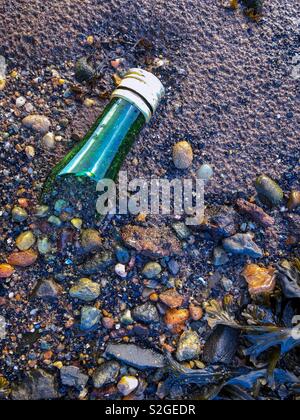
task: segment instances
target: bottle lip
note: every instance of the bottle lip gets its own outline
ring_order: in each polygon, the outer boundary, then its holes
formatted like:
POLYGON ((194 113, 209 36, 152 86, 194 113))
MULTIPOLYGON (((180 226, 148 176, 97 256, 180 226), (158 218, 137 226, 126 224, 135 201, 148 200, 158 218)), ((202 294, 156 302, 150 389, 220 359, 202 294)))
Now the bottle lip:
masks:
POLYGON ((132 68, 125 75, 117 89, 113 92, 112 97, 118 97, 127 100, 137 106, 144 115, 147 121, 148 122, 156 110, 161 100, 165 94, 165 88, 159 79, 153 74, 145 70, 137 68, 132 68))

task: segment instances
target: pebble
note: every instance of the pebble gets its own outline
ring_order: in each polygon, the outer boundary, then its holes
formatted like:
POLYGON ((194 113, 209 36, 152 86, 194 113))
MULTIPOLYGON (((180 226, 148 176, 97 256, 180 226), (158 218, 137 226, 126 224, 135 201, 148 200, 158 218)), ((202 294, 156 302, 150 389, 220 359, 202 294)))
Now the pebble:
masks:
POLYGON ((119 375, 120 370, 120 366, 118 362, 114 361, 110 361, 102 364, 96 371, 93 376, 93 379, 94 387, 98 389, 110 384, 115 383, 119 375))
POLYGON ((171 289, 164 292, 159 295, 159 299, 162 300, 160 301, 170 308, 177 308, 181 306, 182 306, 184 299, 175 289, 171 289))
POLYGON ((75 366, 66 366, 61 368, 60 372, 60 376, 62 384, 66 386, 74 387, 79 390, 84 389, 89 379, 89 377, 81 372, 79 368, 75 366))
POLYGON ((223 246, 226 252, 230 253, 234 255, 243 255, 248 256, 254 258, 263 258, 263 252, 253 240, 253 235, 248 233, 246 234, 237 234, 232 237, 223 240, 223 246))
POLYGON ((26 231, 19 235, 16 240, 16 244, 17 248, 21 251, 26 251, 30 249, 35 243, 36 242, 36 238, 35 237, 31 231, 26 231))
POLYGON ((162 267, 158 263, 154 262, 150 262, 144 266, 142 273, 145 278, 149 279, 153 279, 157 277, 161 272, 162 271, 162 267))
POLYGON ((120 264, 120 263, 115 266, 115 272, 118 276, 122 278, 126 278, 127 277, 126 266, 124 264, 120 264))
POLYGON ((16 99, 16 104, 17 108, 20 108, 24 106, 26 102, 26 98, 25 98, 21 96, 16 99))
POLYGON ((53 215, 49 217, 48 220, 49 223, 57 227, 63 226, 62 225, 62 221, 56 216, 53 215))
POLYGON ((226 292, 230 292, 232 290, 233 286, 233 282, 225 277, 224 276, 221 280, 222 285, 224 289, 226 292))
POLYGON ((75 66, 75 76, 76 80, 80 83, 84 82, 89 81, 94 77, 96 73, 93 67, 91 66, 86 57, 81 57, 77 62, 75 66))
POLYGON ((139 384, 139 382, 137 378, 133 376, 126 376, 122 377, 117 386, 117 387, 119 391, 123 396, 127 396, 131 394, 132 392, 136 390, 139 384))
POLYGON ((230 260, 228 255, 225 250, 221 247, 217 247, 214 249, 213 256, 213 264, 215 267, 219 267, 224 265, 228 263, 229 261, 230 260))
POLYGON ((35 209, 35 213, 34 213, 36 217, 41 218, 47 217, 49 211, 49 207, 45 205, 37 205, 35 209))
POLYGON ((188 361, 199 358, 201 347, 200 340, 198 334, 194 331, 190 330, 183 333, 180 338, 179 343, 177 348, 176 357, 179 362, 188 361))
POLYGON ((150 349, 144 349, 136 345, 132 344, 109 344, 105 352, 105 356, 111 357, 140 370, 153 369, 157 369, 161 368, 165 366, 165 361, 164 356, 150 349))
POLYGON ((47 150, 51 150, 55 148, 56 143, 55 141, 55 137, 54 133, 50 132, 46 133, 48 134, 45 134, 41 141, 41 144, 43 148, 47 150))
POLYGON ((28 217, 28 214, 26 210, 18 206, 15 206, 12 211, 12 217, 13 221, 17 222, 21 222, 25 221, 28 217))
POLYGON ((173 148, 173 160, 174 164, 177 169, 187 169, 192 165, 193 161, 193 150, 190 144, 186 141, 181 141, 177 143, 176 143, 173 148))
POLYGON ((144 304, 135 308, 132 313, 134 320, 147 324, 155 323, 159 322, 160 318, 159 319, 159 314, 156 308, 152 303, 148 302, 144 304))
POLYGON ((28 267, 32 265, 36 262, 38 258, 38 254, 35 251, 31 250, 27 250, 29 251, 18 252, 12 253, 8 258, 8 262, 10 265, 24 268, 28 267))
POLYGON ((262 202, 266 203, 272 206, 276 206, 280 204, 283 200, 284 196, 284 194, 282 190, 278 184, 276 182, 266 175, 262 175, 256 179, 255 185, 258 195, 262 202))
POLYGON ((54 209, 57 214, 59 214, 66 210, 68 208, 69 204, 66 200, 60 199, 56 201, 54 205, 54 209))
POLYGON ((193 321, 198 321, 202 319, 203 317, 203 309, 201 307, 194 304, 190 304, 189 308, 190 316, 193 321))
POLYGON ((87 97, 84 101, 84 106, 88 107, 89 108, 93 107, 96 103, 96 101, 92 99, 88 98, 87 97))
POLYGON ((217 208, 213 207, 208 209, 205 218, 204 222, 201 226, 201 230, 207 232, 215 241, 235 235, 238 231, 239 225, 239 216, 237 212, 231 207, 225 206, 221 206, 217 208))
POLYGON ((94 43, 94 37, 91 35, 87 37, 86 41, 88 45, 93 45, 94 43))
POLYGON ((101 314, 100 310, 94 307, 88 306, 86 306, 82 308, 81 315, 81 322, 80 326, 81 330, 86 331, 93 329, 97 324, 99 324, 101 318, 101 314))
POLYGON ((6 60, 4 56, 0 55, 0 91, 4 90, 4 89, 6 85, 6 71, 7 67, 6 60))
POLYGON ((37 243, 37 247, 40 254, 45 255, 51 252, 52 248, 52 246, 48 238, 49 237, 46 237, 38 239, 37 243))
POLYGON ((83 220, 79 218, 73 218, 71 221, 72 226, 76 229, 79 230, 81 230, 83 224, 83 220))
POLYGON ((108 268, 114 264, 114 262, 113 255, 109 252, 101 252, 103 253, 98 253, 87 260, 84 264, 80 266, 80 271, 85 275, 89 275, 98 274, 102 272, 105 272, 108 268))
POLYGON ((165 323, 169 326, 173 326, 179 324, 185 323, 189 318, 189 311, 186 309, 170 309, 166 312, 165 319, 164 317, 165 323))
POLYGON ((124 264, 128 264, 130 260, 130 255, 129 251, 125 248, 120 246, 117 246, 115 251, 116 255, 116 257, 119 263, 124 264))
POLYGON ((2 78, 4 77, 0 75, 0 91, 3 91, 6 85, 6 79, 4 78, 2 78))
POLYGON ((27 113, 32 113, 34 109, 34 106, 30 103, 26 103, 24 108, 27 113))
POLYGON ((292 191, 290 194, 288 204, 288 208, 291 212, 292 211, 296 209, 300 206, 300 191, 292 191))
POLYGON ((196 177, 199 179, 206 181, 208 181, 213 177, 214 173, 212 166, 208 164, 203 164, 196 173, 196 177))
POLYGON ((59 396, 57 390, 55 377, 49 373, 41 369, 34 369, 25 373, 25 376, 21 383, 14 386, 12 392, 11 396, 13 400, 25 400, 29 401, 50 400, 56 400, 59 396))
POLYGON ((179 264, 175 259, 171 259, 168 263, 168 269, 169 271, 173 276, 177 276, 180 270, 180 268, 179 264))
MULTIPOLYGON (((5 339, 6 338, 7 330, 7 324, 5 318, 2 316, 0 316, 0 341, 5 339)), ((0 387, 1 389, 1 385, 0 387)))
POLYGON ((35 156, 35 150, 33 146, 26 146, 25 149, 25 153, 28 159, 33 159, 35 156))
POLYGON ((272 267, 265 268, 255 264, 248 264, 245 268, 242 274, 247 282, 249 288, 249 292, 252 297, 263 295, 271 294, 274 290, 276 285, 276 280, 275 269, 272 267))
POLYGON ((51 125, 50 121, 46 116, 40 115, 29 115, 23 119, 22 124, 26 127, 33 130, 34 131, 39 133, 44 134, 48 132, 51 125))
POLYGON ((47 280, 42 280, 39 285, 38 285, 34 294, 37 297, 43 299, 52 299, 57 298, 61 290, 60 286, 52 279, 45 279, 47 280))
POLYGON ((81 244, 82 248, 85 253, 89 253, 94 252, 100 249, 102 244, 102 240, 100 235, 99 232, 93 229, 86 229, 82 231, 81 236, 81 244))
POLYGON ((145 228, 137 226, 128 225, 121 230, 122 239, 127 246, 133 248, 140 253, 150 258, 159 258, 168 257, 174 255, 182 255, 182 248, 180 243, 172 233, 169 228, 165 227, 153 228, 145 228))
POLYGON ((102 323, 104 327, 105 328, 109 330, 113 329, 115 325, 115 322, 113 318, 105 317, 102 319, 102 323))
POLYGON ((267 228, 272 227, 275 223, 275 219, 270 216, 260 207, 243 199, 239 199, 237 202, 237 205, 240 213, 245 214, 250 217, 256 222, 267 228))
POLYGON ((14 268, 9 264, 2 263, 4 264, 0 264, 0 278, 7 278, 11 277, 14 272, 14 268))
POLYGON ((95 300, 99 297, 100 293, 100 285, 87 278, 81 278, 78 283, 71 288, 69 293, 72 298, 75 298, 81 300, 85 302, 91 302, 95 300))
POLYGON ((183 222, 180 222, 172 224, 172 227, 175 232, 177 236, 180 240, 188 240, 191 236, 191 232, 189 228, 183 222))
POLYGON ((121 320, 121 323, 125 325, 129 325, 133 324, 134 321, 131 314, 131 312, 129 309, 125 311, 121 317, 120 322, 121 320))

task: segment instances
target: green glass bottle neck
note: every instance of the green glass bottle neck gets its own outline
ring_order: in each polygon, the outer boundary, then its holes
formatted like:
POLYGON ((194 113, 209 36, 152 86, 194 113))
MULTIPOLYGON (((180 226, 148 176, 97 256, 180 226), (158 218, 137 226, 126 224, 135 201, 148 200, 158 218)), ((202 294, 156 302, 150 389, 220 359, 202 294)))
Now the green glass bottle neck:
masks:
POLYGON ((114 179, 117 174, 118 170, 130 149, 137 135, 145 123, 145 119, 139 109, 125 100, 117 98, 113 100, 108 106, 105 111, 84 139, 80 146, 80 150, 72 153, 73 156, 69 156, 65 165, 57 176, 62 176, 70 174, 78 176, 87 176, 97 181, 107 177, 114 179))
POLYGON ((104 178, 115 179, 120 168, 135 139, 145 124, 145 118, 138 108, 124 99, 114 98, 110 103, 85 137, 62 161, 55 169, 52 176, 57 177, 63 177, 69 175, 92 178, 96 182, 104 178))

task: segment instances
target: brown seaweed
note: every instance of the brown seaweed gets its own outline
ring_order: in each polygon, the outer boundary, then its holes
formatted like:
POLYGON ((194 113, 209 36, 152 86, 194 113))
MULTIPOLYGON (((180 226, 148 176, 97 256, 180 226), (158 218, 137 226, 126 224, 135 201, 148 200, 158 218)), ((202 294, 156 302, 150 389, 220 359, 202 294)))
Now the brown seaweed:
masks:
POLYGON ((215 301, 212 301, 206 309, 208 314, 208 322, 210 327, 213 328, 219 325, 224 325, 241 330, 246 340, 252 344, 252 345, 243 351, 244 355, 256 358, 269 349, 279 346, 280 348, 281 355, 286 353, 300 345, 300 339, 294 334, 295 330, 294 329, 275 326, 249 325, 242 325, 237 323, 222 307, 222 305, 215 301))

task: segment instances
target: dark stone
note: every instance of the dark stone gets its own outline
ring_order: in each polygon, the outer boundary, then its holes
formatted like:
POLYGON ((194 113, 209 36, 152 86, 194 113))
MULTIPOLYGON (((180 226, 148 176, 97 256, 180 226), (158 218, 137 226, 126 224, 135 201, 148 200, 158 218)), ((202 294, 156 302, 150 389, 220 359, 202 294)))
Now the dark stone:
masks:
POLYGON ((54 376, 44 371, 45 370, 38 369, 27 373, 22 383, 13 388, 12 393, 12 400, 52 400, 58 398, 58 393, 56 389, 54 376))
POLYGON ((77 62, 75 66, 75 76, 76 80, 80 83, 84 82, 89 81, 94 77, 96 73, 95 70, 89 62, 87 58, 85 57, 81 57, 77 62))
POLYGON ((82 274, 86 275, 90 275, 100 273, 105 271, 111 266, 114 264, 114 260, 113 255, 109 252, 102 252, 104 253, 99 253, 94 256, 88 260, 82 265, 79 268, 82 274))
POLYGON ((217 208, 209 208, 206 217, 205 221, 200 227, 201 230, 208 233, 215 241, 232 236, 237 233, 239 224, 239 216, 237 212, 233 208, 229 207, 222 206, 217 208))
POLYGON ((48 279, 40 282, 37 286, 34 292, 34 296, 38 298, 45 299, 56 299, 61 291, 61 287, 52 279, 48 279))
POLYGON ((116 382, 117 379, 120 371, 120 366, 118 362, 114 361, 110 361, 102 364, 96 371, 93 377, 94 387, 97 388, 102 388, 102 387, 112 383, 116 382))
POLYGON ((60 372, 62 384, 67 386, 74 387, 78 389, 83 389, 86 385, 88 381, 89 377, 86 375, 81 373, 80 369, 78 367, 74 366, 66 366, 62 368, 60 372))
POLYGON ((155 306, 149 302, 148 302, 143 305, 139 306, 134 309, 132 314, 135 321, 141 322, 145 324, 149 324, 159 322, 160 318, 157 310, 155 306))
POLYGON ((180 271, 180 267, 178 263, 175 259, 171 259, 168 263, 168 269, 170 273, 174 276, 178 275, 179 271, 180 271))
POLYGON ((137 324, 133 327, 132 334, 141 337, 145 337, 149 336, 149 330, 145 325, 137 324))
POLYGON ((230 365, 232 362, 237 350, 239 334, 238 330, 225 326, 219 325, 212 333, 208 339, 204 347, 203 354, 203 361, 210 365, 215 364, 219 364, 230 365))
POLYGON ((128 264, 130 260, 130 255, 129 251, 125 248, 120 246, 117 246, 115 251, 116 257, 119 263, 124 264, 128 264))

